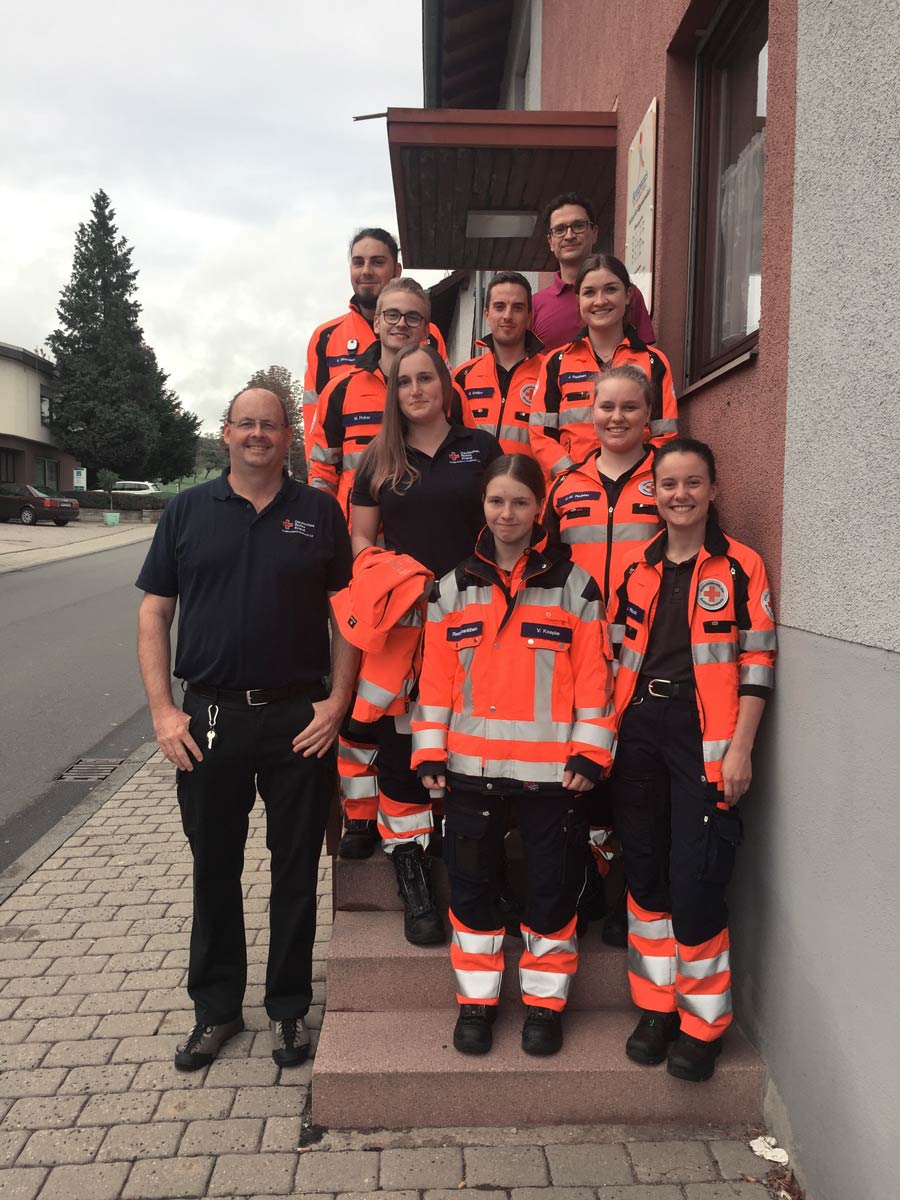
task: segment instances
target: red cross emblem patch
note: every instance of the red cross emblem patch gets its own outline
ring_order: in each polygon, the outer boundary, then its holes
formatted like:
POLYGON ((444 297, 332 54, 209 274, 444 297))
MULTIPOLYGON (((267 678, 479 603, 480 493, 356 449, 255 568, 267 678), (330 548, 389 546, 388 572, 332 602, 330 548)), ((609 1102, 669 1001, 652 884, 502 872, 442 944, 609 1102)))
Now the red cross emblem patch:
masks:
POLYGON ((638 485, 638 490, 640 494, 649 497, 654 495, 654 486, 652 480, 643 480, 638 485))
POLYGON ((726 605, 729 599, 729 593, 726 584, 715 578, 702 581, 699 586, 697 596, 697 602, 704 609, 708 611, 718 611, 726 605))

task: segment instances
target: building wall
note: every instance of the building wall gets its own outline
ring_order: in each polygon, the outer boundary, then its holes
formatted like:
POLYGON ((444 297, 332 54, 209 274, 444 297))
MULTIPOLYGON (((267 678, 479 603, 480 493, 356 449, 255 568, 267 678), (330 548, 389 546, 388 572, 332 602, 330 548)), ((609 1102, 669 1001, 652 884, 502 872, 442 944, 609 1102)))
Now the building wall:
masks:
POLYGON ((59 488, 70 491, 73 484, 73 470, 78 464, 72 456, 64 453, 57 447, 48 428, 41 422, 41 386, 51 383, 53 368, 51 364, 20 348, 0 344, 0 449, 15 451, 15 483, 32 483, 36 481, 36 463, 38 459, 55 460, 59 465, 59 488))

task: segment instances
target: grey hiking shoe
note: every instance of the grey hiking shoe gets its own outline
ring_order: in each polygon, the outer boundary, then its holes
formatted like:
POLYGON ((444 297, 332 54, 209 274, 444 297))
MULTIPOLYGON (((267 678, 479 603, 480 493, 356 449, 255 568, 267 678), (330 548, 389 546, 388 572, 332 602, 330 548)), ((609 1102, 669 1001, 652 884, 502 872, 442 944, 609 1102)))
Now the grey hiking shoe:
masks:
POLYGON ((224 1043, 245 1028, 242 1016, 233 1021, 217 1025, 205 1025, 199 1022, 187 1037, 178 1045, 174 1059, 174 1066, 181 1071, 193 1071, 207 1065, 213 1061, 224 1043))
POLYGON ((302 1064, 308 1056, 310 1045, 310 1035, 301 1016, 278 1021, 270 1019, 270 1029, 272 1040, 272 1057, 275 1063, 282 1067, 290 1067, 302 1064))

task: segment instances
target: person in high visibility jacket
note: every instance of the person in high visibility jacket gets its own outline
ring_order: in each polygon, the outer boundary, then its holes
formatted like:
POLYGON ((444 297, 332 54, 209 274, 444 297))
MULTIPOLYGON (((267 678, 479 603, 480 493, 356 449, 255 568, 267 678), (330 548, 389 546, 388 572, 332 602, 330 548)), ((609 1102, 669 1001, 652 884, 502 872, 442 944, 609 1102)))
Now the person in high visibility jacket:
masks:
POLYGON ((629 319, 628 308, 633 288, 625 265, 612 255, 594 254, 584 262, 575 281, 585 329, 575 340, 545 357, 533 399, 530 421, 530 437, 534 453, 551 481, 597 448, 591 419, 594 381, 607 369, 631 362, 646 373, 655 391, 648 429, 648 439, 659 445, 677 434, 677 405, 669 362, 663 352, 642 342, 629 319))
MULTIPOLYGON (((354 236, 350 245, 350 281, 353 293, 346 313, 323 322, 314 331, 308 343, 303 399, 303 414, 306 454, 308 462, 320 395, 329 381, 345 373, 357 365, 361 356, 377 339, 374 322, 377 299, 386 284, 400 275, 399 250, 396 240, 383 228, 361 228, 354 236)), ((429 335, 446 358, 446 348, 440 330, 432 324, 429 328, 429 335)))
MULTIPOLYGON (((381 530, 386 550, 409 556, 438 578, 457 562, 473 542, 482 520, 480 499, 483 473, 501 451, 496 439, 484 431, 450 421, 455 392, 446 363, 433 347, 412 345, 400 351, 394 359, 388 379, 384 421, 361 460, 352 494, 351 543, 356 557, 373 547, 381 530)), ((444 941, 444 925, 434 903, 427 852, 433 828, 432 800, 410 767, 411 739, 408 714, 386 715, 370 727, 369 739, 377 745, 378 786, 377 831, 394 866, 404 909, 404 931, 408 941, 419 946, 444 941)))
POLYGON ((497 864, 511 802, 526 849, 527 893, 521 929, 524 944, 519 973, 526 1016, 522 1031, 522 1047, 528 1054, 554 1054, 563 1045, 561 1016, 577 966, 576 901, 584 876, 584 847, 587 831, 584 795, 609 769, 614 739, 610 655, 602 599, 596 582, 572 561, 569 547, 550 542, 537 520, 544 497, 544 480, 538 464, 526 455, 500 457, 484 475, 484 528, 471 555, 436 584, 428 611, 419 698, 412 715, 413 763, 427 788, 446 789, 444 857, 450 881, 451 963, 455 972, 460 1009, 453 1037, 456 1050, 477 1055, 490 1051, 502 977, 504 928, 498 910, 497 864))
MULTIPOLYGON (((621 583, 626 567, 637 558, 639 549, 661 529, 654 493, 652 470, 654 447, 643 440, 655 399, 652 383, 640 367, 627 363, 602 373, 594 386, 593 427, 599 446, 581 462, 556 478, 549 494, 542 522, 549 532, 571 547, 573 559, 598 581, 607 608, 621 583)), ((582 922, 601 919, 608 912, 603 882, 615 853, 607 785, 595 789, 591 797, 591 861, 596 869, 588 872, 586 886, 579 899, 579 916, 582 922)), ((624 946, 628 937, 624 888, 603 926, 602 938, 607 944, 624 946)))
POLYGON ((732 1020, 730 950, 725 893, 743 828, 737 804, 751 783, 751 753, 765 704, 772 690, 777 645, 772 594, 760 555, 723 533, 715 517, 716 473, 713 452, 702 442, 680 437, 658 450, 654 462, 655 498, 666 527, 626 571, 609 618, 618 661, 614 693, 618 741, 611 785, 616 833, 623 844, 629 891, 629 978, 633 1001, 644 1012, 626 1044, 626 1055, 642 1064, 667 1061, 669 1073, 694 1082, 711 1077, 723 1035, 732 1020))
POLYGON ((487 287, 483 316, 491 332, 475 344, 485 352, 460 365, 454 372, 454 379, 467 398, 470 424, 486 429, 498 438, 504 453, 520 452, 532 455, 529 436, 530 407, 542 359, 543 344, 528 328, 531 312, 531 287, 524 275, 514 271, 503 271, 494 275, 487 287))
POLYGON ((401 277, 386 284, 377 298, 374 325, 378 339, 361 356, 358 366, 328 384, 320 397, 318 415, 309 443, 309 483, 330 492, 336 497, 346 518, 350 520, 350 498, 355 470, 365 450, 380 428, 384 414, 387 377, 397 353, 406 346, 423 343, 433 345, 427 332, 431 301, 426 291, 411 277, 401 277))

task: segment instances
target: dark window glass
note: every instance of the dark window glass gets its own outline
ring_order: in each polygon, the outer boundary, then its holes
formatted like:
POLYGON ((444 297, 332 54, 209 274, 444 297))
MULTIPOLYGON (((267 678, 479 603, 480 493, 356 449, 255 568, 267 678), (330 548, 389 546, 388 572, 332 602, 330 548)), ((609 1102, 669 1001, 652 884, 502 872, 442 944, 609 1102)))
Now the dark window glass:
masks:
POLYGON ((15 482, 15 452, 10 450, 0 449, 0 481, 5 482, 15 482))

